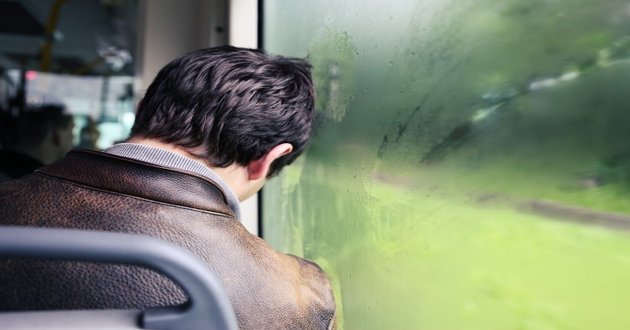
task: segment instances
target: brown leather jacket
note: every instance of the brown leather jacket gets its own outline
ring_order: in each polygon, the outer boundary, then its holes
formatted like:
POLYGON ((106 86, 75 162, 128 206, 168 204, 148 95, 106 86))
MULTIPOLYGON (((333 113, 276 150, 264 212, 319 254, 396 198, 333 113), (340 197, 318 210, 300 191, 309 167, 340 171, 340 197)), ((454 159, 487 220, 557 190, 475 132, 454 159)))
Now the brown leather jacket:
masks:
MULTIPOLYGON (((177 244, 192 251, 203 259, 219 277, 233 305, 241 329, 329 329, 334 327, 335 305, 328 279, 318 266, 301 258, 276 252, 264 241, 246 231, 228 207, 224 194, 212 181, 200 176, 100 152, 77 150, 69 153, 66 158, 21 179, 0 184, 0 224, 72 228, 139 234, 160 238, 177 244)), ((176 285, 152 271, 135 267, 64 262, 11 260, 0 263, 0 310, 41 309, 136 308, 179 304, 187 300, 176 285)))

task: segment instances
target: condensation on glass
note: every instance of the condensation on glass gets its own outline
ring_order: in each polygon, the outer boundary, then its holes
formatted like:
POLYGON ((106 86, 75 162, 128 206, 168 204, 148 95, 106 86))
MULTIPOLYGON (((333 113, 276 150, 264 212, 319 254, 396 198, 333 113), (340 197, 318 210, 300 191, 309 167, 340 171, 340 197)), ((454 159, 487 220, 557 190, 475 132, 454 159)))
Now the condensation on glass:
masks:
POLYGON ((276 248, 315 260, 326 270, 334 285, 341 326, 349 329, 626 329, 630 322, 630 233, 630 2, 617 0, 452 1, 436 0, 396 1, 264 1, 264 48, 273 53, 309 58, 317 88, 318 126, 307 153, 264 189, 264 235, 276 248))

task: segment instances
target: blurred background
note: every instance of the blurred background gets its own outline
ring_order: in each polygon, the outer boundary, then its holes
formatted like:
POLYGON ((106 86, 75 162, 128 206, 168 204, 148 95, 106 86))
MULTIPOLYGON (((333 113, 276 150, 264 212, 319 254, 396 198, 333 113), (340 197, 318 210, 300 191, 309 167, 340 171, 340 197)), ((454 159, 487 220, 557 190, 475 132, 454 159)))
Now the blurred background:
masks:
POLYGON ((74 117, 75 145, 80 143, 81 129, 92 124, 100 134, 93 147, 102 149, 125 137, 133 121, 134 91, 134 77, 136 70, 138 1, 64 1, 46 0, 42 1, 0 1, 0 64, 1 68, 0 101, 3 111, 16 115, 28 108, 51 104, 63 106, 74 117))
POLYGON ((48 130, 50 125, 30 125, 24 114, 61 109, 73 119, 69 136, 56 131, 48 150, 63 136, 70 137, 74 146, 102 149, 125 138, 134 120, 134 108, 158 70, 170 60, 194 49, 225 44, 264 49, 271 53, 309 58, 317 88, 317 129, 308 151, 245 205, 245 225, 280 250, 313 259, 327 271, 335 289, 341 329, 497 329, 628 329, 630 316, 625 309, 630 303, 630 158, 630 5, 627 0, 458 0, 363 1, 303 0, 8 0, 0 1, 0 97, 2 149, 12 151, 22 132, 48 130))

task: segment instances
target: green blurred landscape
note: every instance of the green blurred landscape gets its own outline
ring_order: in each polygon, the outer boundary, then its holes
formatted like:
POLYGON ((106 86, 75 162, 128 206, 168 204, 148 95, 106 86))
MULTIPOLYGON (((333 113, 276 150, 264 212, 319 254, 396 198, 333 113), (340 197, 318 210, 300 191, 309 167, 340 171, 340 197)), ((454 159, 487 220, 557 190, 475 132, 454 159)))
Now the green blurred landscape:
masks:
POLYGON ((304 155, 264 189, 264 236, 276 248, 315 260, 328 272, 336 289, 342 329, 628 329, 630 315, 624 311, 630 302, 630 134, 630 3, 616 0, 452 1, 324 1, 265 1, 265 49, 273 53, 310 58, 318 92, 318 124, 312 144, 304 155), (296 14, 308 11, 308 18, 296 14))

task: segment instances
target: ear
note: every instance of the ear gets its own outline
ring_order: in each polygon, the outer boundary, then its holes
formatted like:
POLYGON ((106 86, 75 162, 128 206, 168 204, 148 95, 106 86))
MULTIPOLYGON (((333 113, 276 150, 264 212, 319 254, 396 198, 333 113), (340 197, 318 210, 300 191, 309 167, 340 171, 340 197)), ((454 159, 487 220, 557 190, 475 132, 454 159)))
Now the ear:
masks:
POLYGON ((262 179, 266 178, 269 171, 271 163, 278 158, 291 152, 293 149, 292 145, 288 143, 282 143, 272 148, 268 152, 258 159, 251 162, 247 165, 249 180, 255 180, 262 179))

